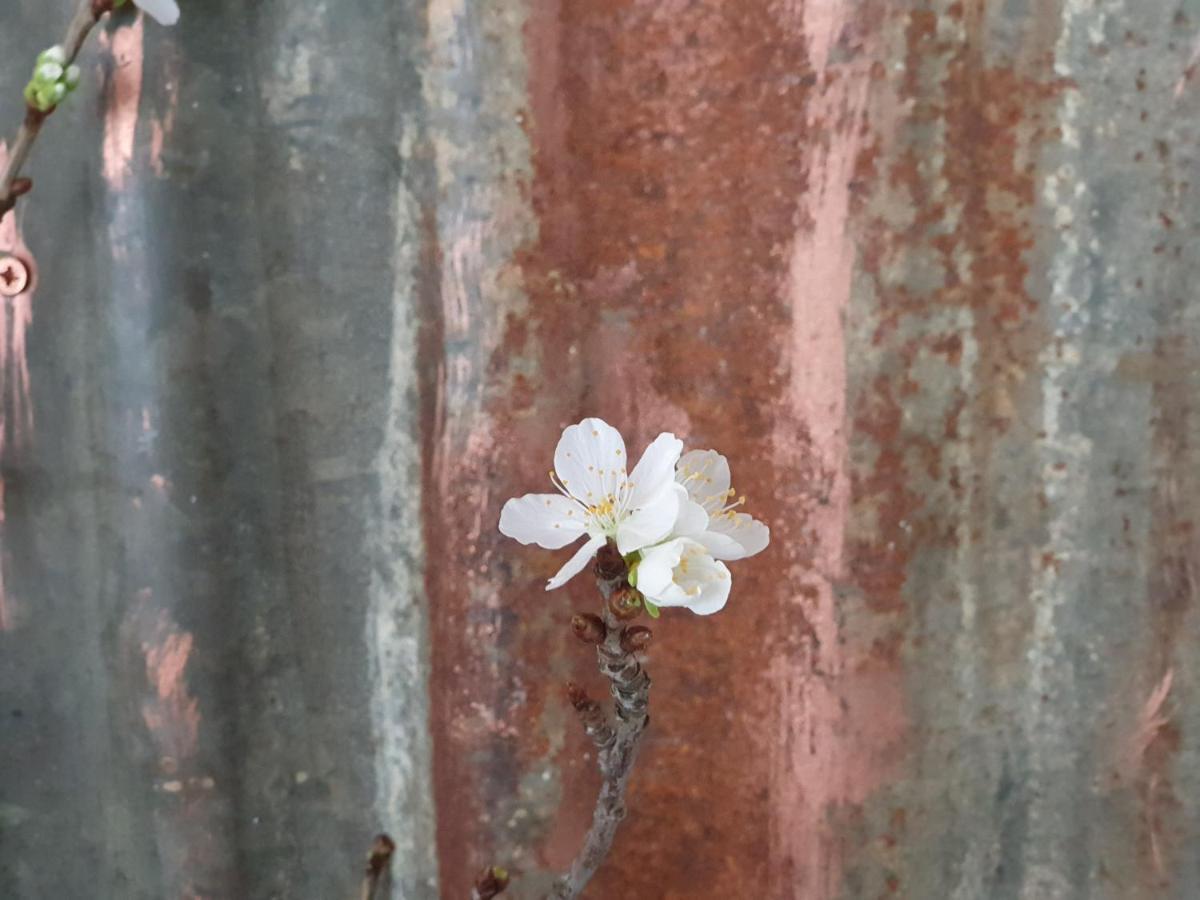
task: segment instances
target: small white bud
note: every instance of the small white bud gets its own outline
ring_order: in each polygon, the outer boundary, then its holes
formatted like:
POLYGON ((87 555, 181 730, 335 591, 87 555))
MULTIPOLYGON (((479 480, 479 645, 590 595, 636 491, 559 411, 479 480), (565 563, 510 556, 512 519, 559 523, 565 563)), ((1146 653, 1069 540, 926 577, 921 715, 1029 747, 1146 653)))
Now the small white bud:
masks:
POLYGON ((72 90, 77 87, 81 79, 81 68, 77 65, 70 65, 65 71, 65 82, 68 88, 72 90))
POLYGON ((67 89, 65 85, 60 82, 53 85, 52 93, 55 103, 61 102, 65 97, 67 93, 67 89))
POLYGON ((64 72, 63 66, 54 62, 46 62, 38 67, 35 76, 47 82, 56 82, 63 76, 64 72))
POLYGON ((39 55, 39 62, 54 63, 60 65, 66 64, 66 53, 64 49, 61 45, 56 45, 49 48, 39 55))

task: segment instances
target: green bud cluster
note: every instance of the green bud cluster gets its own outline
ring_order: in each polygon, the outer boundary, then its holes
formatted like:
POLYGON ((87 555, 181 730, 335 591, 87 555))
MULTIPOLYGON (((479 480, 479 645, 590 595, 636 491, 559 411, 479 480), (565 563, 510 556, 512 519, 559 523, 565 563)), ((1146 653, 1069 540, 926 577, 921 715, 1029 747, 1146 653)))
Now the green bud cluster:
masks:
POLYGON ((50 112, 70 94, 79 84, 81 75, 79 67, 75 65, 66 65, 66 54, 62 46, 54 46, 42 52, 37 58, 32 78, 24 89, 24 97, 30 106, 44 113, 50 112))

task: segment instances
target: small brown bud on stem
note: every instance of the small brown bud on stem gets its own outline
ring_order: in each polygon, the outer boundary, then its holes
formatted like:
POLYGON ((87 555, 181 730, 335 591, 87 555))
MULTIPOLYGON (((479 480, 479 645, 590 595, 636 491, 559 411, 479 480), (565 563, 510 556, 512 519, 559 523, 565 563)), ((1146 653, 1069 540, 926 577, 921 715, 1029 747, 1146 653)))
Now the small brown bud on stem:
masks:
POLYGON ((611 594, 608 600, 608 608, 615 617, 621 620, 628 620, 636 617, 642 610, 641 595, 634 588, 624 587, 611 594))
POLYGON ((378 877, 387 866, 395 850, 395 844, 388 834, 382 833, 375 838, 368 856, 367 874, 378 877))
POLYGON ((571 622, 572 631, 579 640, 588 644, 600 644, 605 640, 607 631, 604 621, 597 615, 585 613, 580 613, 573 616, 571 622))
POLYGON ((634 653, 644 651, 651 641, 652 631, 646 626, 630 626, 622 630, 620 641, 621 648, 628 653, 634 653))
POLYGON ((14 180, 10 189, 12 198, 19 197, 28 193, 32 190, 33 184, 32 179, 25 177, 19 177, 14 180))
POLYGON ((594 569, 597 577, 609 581, 621 578, 627 573, 628 569, 624 559, 614 544, 609 543, 600 548, 596 555, 594 569))
POLYGON ((505 890, 509 883, 510 877, 506 869, 496 866, 492 866, 480 873, 475 882, 475 897, 479 900, 491 900, 505 890))
POLYGON ((375 837, 368 855, 365 875, 360 896, 364 900, 377 900, 381 888, 386 889, 386 875, 395 847, 394 841, 386 834, 381 833, 375 837))

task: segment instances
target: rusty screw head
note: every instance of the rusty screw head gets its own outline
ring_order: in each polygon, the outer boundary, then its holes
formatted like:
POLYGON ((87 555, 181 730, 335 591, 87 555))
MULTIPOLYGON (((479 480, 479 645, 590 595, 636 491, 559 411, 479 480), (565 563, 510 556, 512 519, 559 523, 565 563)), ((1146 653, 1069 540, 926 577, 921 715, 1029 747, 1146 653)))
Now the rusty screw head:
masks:
POLYGON ((24 292, 29 283, 29 270, 25 263, 17 257, 10 254, 0 254, 0 295, 14 297, 24 292))

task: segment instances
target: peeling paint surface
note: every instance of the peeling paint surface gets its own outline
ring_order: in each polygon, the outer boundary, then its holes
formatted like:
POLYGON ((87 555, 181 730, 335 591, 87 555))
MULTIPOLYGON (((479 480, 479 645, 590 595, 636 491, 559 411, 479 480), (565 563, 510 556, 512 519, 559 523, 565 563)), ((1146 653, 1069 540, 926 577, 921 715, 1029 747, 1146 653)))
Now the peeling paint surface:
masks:
MULTIPOLYGON (((599 688, 592 658, 567 637, 569 616, 595 602, 584 578, 545 594, 561 555, 505 541, 495 528, 505 498, 540 489, 561 428, 590 414, 619 426, 634 454, 662 430, 727 454, 750 508, 773 528, 770 549, 735 566, 732 602, 714 619, 669 612, 654 625, 652 721, 615 851, 586 898, 1077 900, 1193 897, 1200 860, 1200 627, 1196 612, 1200 534, 1200 308, 1197 304, 1200 4, 1133 0, 577 0, 212 3, 167 31, 125 10, 85 50, 86 85, 49 122, 32 164, 33 196, 0 224, 0 248, 36 262, 36 277, 0 318, 0 897, 354 897, 372 835, 394 837, 393 898, 466 897, 475 872, 495 862, 514 871, 513 898, 541 897, 581 844, 597 787, 594 761, 560 688, 568 679, 599 688)), ((0 15, 0 118, 16 123, 24 57, 65 25, 68 10, 22 0, 0 15)))

